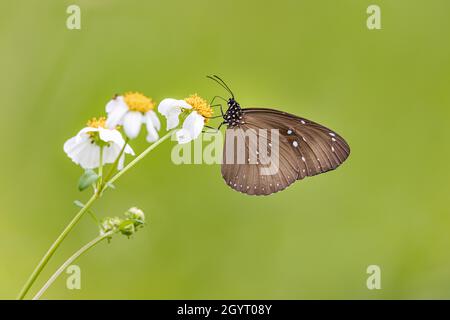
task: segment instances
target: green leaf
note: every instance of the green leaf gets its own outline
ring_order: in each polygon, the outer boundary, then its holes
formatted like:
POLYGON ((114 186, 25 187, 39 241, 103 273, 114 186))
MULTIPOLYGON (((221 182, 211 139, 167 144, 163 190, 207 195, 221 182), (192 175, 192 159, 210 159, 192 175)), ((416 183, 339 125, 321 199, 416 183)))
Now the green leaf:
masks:
POLYGON ((78 187, 79 190, 82 191, 89 187, 99 179, 99 176, 93 170, 89 169, 84 172, 84 173, 80 178, 79 180, 78 187))
POLYGON ((83 208, 84 206, 84 205, 81 201, 77 200, 75 200, 74 203, 77 207, 83 208))
POLYGON ((119 231, 123 234, 127 236, 131 236, 135 231, 135 228, 133 222, 129 220, 124 220, 119 226, 119 231))
POLYGON ((115 185, 109 182, 106 183, 106 184, 109 188, 114 189, 116 188, 115 185))

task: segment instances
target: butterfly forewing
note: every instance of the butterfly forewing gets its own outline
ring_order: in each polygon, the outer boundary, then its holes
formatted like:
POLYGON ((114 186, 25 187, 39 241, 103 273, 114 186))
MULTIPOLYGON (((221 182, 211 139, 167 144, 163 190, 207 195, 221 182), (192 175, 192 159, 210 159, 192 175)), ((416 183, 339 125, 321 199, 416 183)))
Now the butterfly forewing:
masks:
POLYGON ((268 195, 282 190, 297 180, 329 171, 334 169, 344 162, 350 152, 350 148, 343 138, 335 132, 321 125, 306 119, 272 109, 254 108, 250 109, 243 109, 242 119, 238 125, 226 129, 235 131, 236 136, 241 138, 246 143, 228 145, 227 141, 229 134, 225 136, 224 157, 222 167, 222 175, 228 185, 237 191, 252 195, 268 195), (271 154, 275 137, 270 134, 262 138, 261 134, 272 129, 277 130, 278 134, 278 168, 274 174, 262 174, 262 168, 267 167, 267 163, 261 163, 261 149, 264 153, 266 145, 271 154), (233 154, 245 154, 246 163, 226 163, 227 148, 234 148, 233 154), (249 130, 254 131, 258 137, 258 148, 253 141, 245 138, 245 133, 249 130), (250 161, 254 152, 258 153, 255 157, 259 162, 250 161))

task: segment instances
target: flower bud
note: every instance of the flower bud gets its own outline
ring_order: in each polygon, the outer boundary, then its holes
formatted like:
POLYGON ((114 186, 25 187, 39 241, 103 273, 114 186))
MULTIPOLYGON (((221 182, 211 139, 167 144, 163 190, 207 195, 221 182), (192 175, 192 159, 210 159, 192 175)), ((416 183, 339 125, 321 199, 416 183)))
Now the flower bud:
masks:
POLYGON ((128 237, 135 233, 136 230, 134 222, 130 220, 125 220, 120 224, 119 229, 119 231, 124 235, 128 237))
POLYGON ((144 212, 140 209, 136 207, 132 207, 125 212, 125 218, 113 217, 114 218, 108 217, 101 221, 100 232, 101 235, 105 235, 107 233, 120 233, 128 237, 132 235, 136 232, 138 228, 143 226, 145 222, 145 217, 144 212))
POLYGON ((117 217, 113 217, 113 218, 108 217, 104 219, 103 219, 101 223, 101 234, 104 234, 112 231, 115 232, 118 230, 123 221, 123 219, 117 217))
POLYGON ((128 210, 125 214, 126 217, 132 220, 136 223, 140 225, 145 223, 145 216, 144 212, 140 209, 136 207, 133 207, 129 209, 128 210))

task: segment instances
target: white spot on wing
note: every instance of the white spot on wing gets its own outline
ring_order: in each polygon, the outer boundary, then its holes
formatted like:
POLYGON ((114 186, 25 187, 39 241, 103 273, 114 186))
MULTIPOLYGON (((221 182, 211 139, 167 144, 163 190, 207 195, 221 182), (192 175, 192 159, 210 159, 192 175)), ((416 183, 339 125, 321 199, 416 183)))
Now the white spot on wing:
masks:
POLYGON ((293 141, 293 143, 292 143, 294 147, 298 147, 298 142, 297 141, 293 141))

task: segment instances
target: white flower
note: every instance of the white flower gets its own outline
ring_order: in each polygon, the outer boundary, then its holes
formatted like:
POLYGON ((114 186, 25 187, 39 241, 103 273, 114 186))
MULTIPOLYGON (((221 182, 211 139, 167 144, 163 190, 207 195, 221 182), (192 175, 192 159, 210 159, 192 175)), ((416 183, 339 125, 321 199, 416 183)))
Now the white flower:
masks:
MULTIPOLYGON (((93 169, 100 166, 100 153, 101 145, 103 148, 103 164, 114 163, 124 146, 125 142, 120 132, 114 129, 107 129, 103 127, 105 120, 103 117, 98 120, 95 118, 88 123, 88 126, 79 131, 79 133, 65 142, 64 146, 64 150, 73 162, 85 169, 93 169)), ((134 155, 134 152, 130 146, 126 144, 124 151, 119 160, 118 165, 120 171, 123 167, 125 154, 129 154, 134 155)))
POLYGON ((153 142, 159 139, 158 132, 160 129, 160 122, 155 112, 153 111, 154 105, 153 101, 149 98, 139 93, 129 92, 131 93, 126 93, 122 96, 117 96, 107 103, 106 110, 108 117, 106 123, 106 127, 111 129, 116 127, 118 125, 123 125, 125 134, 131 139, 136 138, 140 132, 142 124, 145 124, 147 129, 147 136, 146 138, 148 142, 153 142))
POLYGON ((202 131, 205 124, 212 114, 212 110, 208 103, 198 95, 194 94, 184 100, 180 100, 169 98, 162 100, 158 107, 158 111, 167 118, 167 131, 176 128, 179 124, 179 116, 183 113, 189 113, 184 121, 181 129, 176 132, 176 139, 181 144, 187 143, 197 138, 202 131))
POLYGON ((176 132, 177 141, 181 144, 187 143, 191 141, 196 139, 201 133, 204 126, 204 121, 205 121, 204 117, 200 115, 195 111, 192 111, 187 117, 183 123, 182 128, 176 132))

